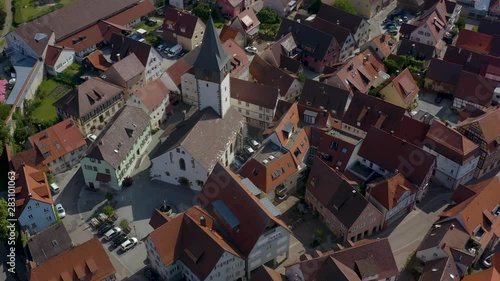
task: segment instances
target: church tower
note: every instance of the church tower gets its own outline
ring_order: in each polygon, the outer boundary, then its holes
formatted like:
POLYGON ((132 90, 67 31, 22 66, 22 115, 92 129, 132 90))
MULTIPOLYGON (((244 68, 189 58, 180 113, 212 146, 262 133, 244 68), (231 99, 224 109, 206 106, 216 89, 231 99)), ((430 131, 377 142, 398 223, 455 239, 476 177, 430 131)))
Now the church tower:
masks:
POLYGON ((202 110, 208 107, 213 108, 219 115, 222 118, 230 107, 230 56, 224 49, 217 34, 212 18, 210 17, 207 23, 200 52, 194 64, 194 70, 197 83, 197 90, 199 109, 202 110))

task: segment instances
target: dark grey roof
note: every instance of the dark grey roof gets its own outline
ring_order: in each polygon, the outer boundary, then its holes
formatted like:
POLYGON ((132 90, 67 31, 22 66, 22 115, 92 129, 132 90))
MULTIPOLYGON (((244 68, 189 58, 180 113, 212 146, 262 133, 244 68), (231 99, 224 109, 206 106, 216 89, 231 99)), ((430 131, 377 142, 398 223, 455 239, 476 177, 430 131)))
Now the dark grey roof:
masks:
POLYGON ((304 86, 300 97, 299 104, 309 106, 320 109, 321 108, 328 111, 331 115, 338 119, 342 119, 346 110, 346 108, 353 96, 351 92, 347 90, 309 79, 304 82, 304 86))
POLYGON ((167 139, 151 157, 153 159, 181 145, 206 171, 211 171, 219 159, 223 152, 227 149, 228 141, 234 134, 237 134, 244 124, 244 119, 238 111, 234 107, 230 107, 222 119, 213 109, 209 107, 193 114, 191 117, 177 125, 175 130, 171 132, 167 139), (210 143, 210 147, 206 146, 210 143))
POLYGON ((457 64, 442 60, 434 58, 430 62, 426 75, 426 78, 437 81, 453 85, 455 85, 458 83, 462 69, 462 66, 457 64))
POLYGON ((145 67, 142 63, 138 58, 135 53, 130 53, 129 55, 112 65, 104 74, 110 82, 120 85, 120 84, 129 82, 131 80, 139 76, 145 71, 145 67), (118 77, 123 81, 111 81, 112 77, 118 77))
POLYGON ((495 20, 491 19, 482 19, 480 22, 478 32, 491 35, 500 35, 500 21, 495 20))
POLYGON ((33 261, 39 265, 46 261, 71 248, 72 246, 72 242, 70 237, 63 223, 60 222, 53 225, 34 236, 29 239, 28 243, 28 247, 33 261))
POLYGON ((308 25, 284 18, 281 24, 278 32, 276 37, 276 41, 280 40, 283 37, 289 33, 293 33, 292 34, 300 48, 307 54, 319 60, 323 60, 326 56, 329 47, 335 39, 332 35, 319 30, 308 25))
POLYGON ((364 20, 363 18, 344 11, 333 6, 322 3, 317 15, 318 18, 321 18, 332 23, 336 24, 338 23, 342 27, 349 29, 354 35, 364 20))
POLYGON ((218 35, 213 22, 212 18, 210 17, 207 23, 204 35, 200 52, 194 64, 195 68, 207 70, 215 72, 219 72, 227 65, 230 60, 230 56, 229 55, 222 46, 218 35))
POLYGON ((121 111, 117 113, 113 119, 100 134, 97 139, 88 150, 87 157, 105 161, 114 168, 117 168, 126 157, 126 156, 130 151, 138 138, 142 135, 149 125, 150 119, 149 115, 139 108, 131 106, 125 106, 121 111))
POLYGON ((425 44, 407 39, 402 39, 399 44, 397 51, 397 55, 411 55, 415 57, 420 60, 430 60, 434 55, 435 51, 435 47, 430 45, 425 44))
POLYGON ((150 45, 116 33, 113 33, 110 42, 112 46, 112 49, 110 57, 112 61, 117 61, 121 58, 122 59, 126 57, 130 54, 134 53, 142 64, 146 66, 150 53, 152 47, 150 45))

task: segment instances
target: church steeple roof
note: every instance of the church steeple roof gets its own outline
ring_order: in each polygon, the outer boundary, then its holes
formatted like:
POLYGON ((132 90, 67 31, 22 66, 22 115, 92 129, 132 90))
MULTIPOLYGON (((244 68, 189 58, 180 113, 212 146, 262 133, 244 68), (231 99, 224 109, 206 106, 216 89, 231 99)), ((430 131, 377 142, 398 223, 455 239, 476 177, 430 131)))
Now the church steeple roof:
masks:
POLYGON ((206 71, 220 72, 227 65, 230 60, 230 56, 224 49, 221 44, 220 40, 218 36, 211 15, 206 25, 205 33, 204 35, 200 52, 194 64, 194 69, 202 69, 206 71))

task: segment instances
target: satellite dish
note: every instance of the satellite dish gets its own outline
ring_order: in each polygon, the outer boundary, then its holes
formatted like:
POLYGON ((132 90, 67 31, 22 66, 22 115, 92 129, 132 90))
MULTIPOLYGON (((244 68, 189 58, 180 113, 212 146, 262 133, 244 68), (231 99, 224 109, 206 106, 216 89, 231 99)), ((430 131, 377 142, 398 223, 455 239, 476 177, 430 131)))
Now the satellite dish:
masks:
POLYGON ((13 85, 14 83, 15 85, 16 80, 17 79, 13 78, 9 80, 9 84, 13 85))

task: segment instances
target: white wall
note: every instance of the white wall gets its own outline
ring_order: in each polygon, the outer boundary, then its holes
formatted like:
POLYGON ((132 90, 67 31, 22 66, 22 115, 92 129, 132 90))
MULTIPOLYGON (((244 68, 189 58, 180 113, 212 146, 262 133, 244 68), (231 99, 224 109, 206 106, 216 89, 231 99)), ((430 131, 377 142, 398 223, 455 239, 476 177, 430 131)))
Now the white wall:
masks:
POLYGON ((150 51, 146 67, 145 72, 146 83, 154 80, 160 77, 162 73, 162 68, 161 70, 163 58, 162 57, 154 48, 151 48, 150 51))
POLYGON ((214 268, 210 273, 205 280, 237 280, 245 275, 245 264, 244 260, 226 251, 221 257, 214 268))
POLYGON ((341 49, 339 56, 339 61, 343 61, 349 57, 353 55, 355 49, 354 47, 355 41, 352 35, 349 35, 344 43, 344 44, 341 49))
POLYGON ((437 45, 435 44, 437 43, 428 27, 425 26, 427 25, 423 25, 413 31, 410 36, 410 40, 414 41, 433 46, 437 45))
POLYGON ((202 80, 197 80, 197 88, 198 92, 199 106, 200 110, 211 107, 222 116, 226 113, 230 106, 230 76, 226 75, 221 84, 219 84, 202 80))
POLYGON ((302 91, 302 87, 303 87, 302 83, 296 79, 294 81, 288 90, 284 98, 284 100, 291 102, 293 102, 295 101, 297 97, 299 97, 302 91))
POLYGON ((243 101, 231 98, 231 105, 236 108, 237 108, 241 115, 247 118, 247 124, 258 127, 266 128, 269 123, 273 120, 274 114, 274 108, 265 108, 251 103, 247 103, 243 101))
POLYGON ((182 146, 179 146, 151 160, 152 164, 150 172, 151 173, 151 177, 159 180, 173 184, 179 184, 179 178, 183 177, 189 180, 191 188, 195 190, 200 191, 203 185, 197 184, 197 181, 206 182, 210 171, 206 171, 182 146), (180 170, 180 158, 184 159, 185 165, 185 170, 180 170), (193 166, 193 162, 194 160, 194 168, 193 166))
POLYGON ((262 265, 289 251, 290 233, 285 229, 281 226, 276 226, 271 230, 263 234, 259 239, 249 255, 248 262, 248 266, 247 271, 249 272, 262 265))
POLYGON ((165 109, 168 104, 169 98, 168 94, 167 96, 163 101, 152 110, 150 111, 135 94, 127 101, 127 105, 137 107, 141 109, 150 116, 150 123, 152 128, 158 128, 160 124, 158 123, 162 123, 166 118, 165 109))
POLYGON ((29 200, 26 206, 21 214, 18 219, 21 226, 28 228, 30 232, 34 231, 39 232, 50 226, 52 223, 56 222, 56 217, 53 206, 49 204, 35 200, 29 200))
POLYGON ((363 44, 368 41, 369 37, 369 33, 370 25, 366 20, 363 20, 358 29, 354 35, 354 39, 356 40, 358 46, 359 45, 363 44))
POLYGON ((59 158, 53 160, 52 162, 48 163, 48 166, 52 174, 57 174, 66 171, 71 168, 75 165, 79 163, 82 158, 85 157, 86 150, 88 145, 84 145, 66 154, 59 158))
POLYGON ((424 151, 425 150, 431 153, 436 156, 436 173, 435 177, 439 180, 440 183, 449 188, 454 189, 461 183, 465 183, 471 179, 479 160, 479 156, 468 162, 463 165, 463 166, 445 157, 426 147, 424 147, 424 151))

